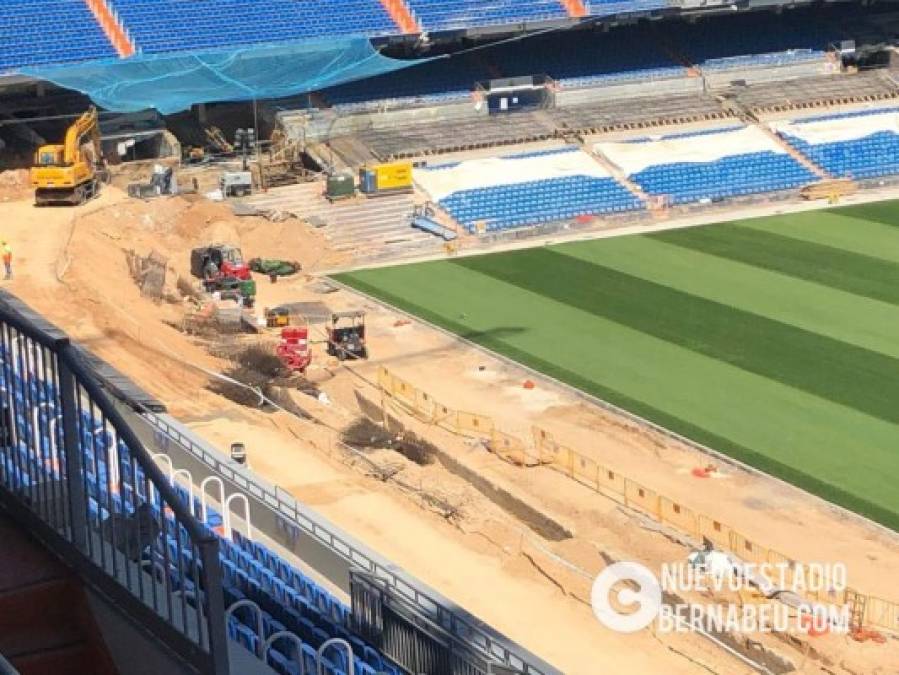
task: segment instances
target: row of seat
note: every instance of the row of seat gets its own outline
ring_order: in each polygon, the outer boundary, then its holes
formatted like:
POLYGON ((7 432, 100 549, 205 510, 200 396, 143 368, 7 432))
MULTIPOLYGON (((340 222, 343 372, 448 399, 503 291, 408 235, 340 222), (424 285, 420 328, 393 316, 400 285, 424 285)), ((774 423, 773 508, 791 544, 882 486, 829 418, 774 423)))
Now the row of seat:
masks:
POLYGON ((83 0, 6 0, 0 4, 0 73, 23 67, 116 57, 116 52, 83 0))
POLYGON ((571 176, 506 185, 458 191, 438 202, 458 222, 472 232, 476 232, 483 226, 488 232, 594 215, 626 212, 643 208, 642 202, 612 178, 599 178, 588 176, 571 176))
POLYGON ((784 12, 775 19, 767 12, 750 13, 739 17, 719 16, 680 25, 670 35, 670 40, 675 49, 686 56, 691 62, 703 68, 725 67, 727 58, 735 58, 734 66, 766 65, 768 61, 787 60, 786 54, 822 56, 831 43, 840 39, 843 34, 840 7, 824 11, 812 11, 784 12))
POLYGON ((684 204, 708 199, 713 200, 791 189, 815 180, 816 176, 789 155, 770 151, 729 156, 712 162, 686 162, 654 165, 628 176, 645 192, 651 195, 667 195, 671 204, 684 204))
POLYGON ((376 36, 396 33, 397 29, 390 16, 378 0, 344 0, 328 3, 326 7, 316 0, 268 0, 264 3, 249 3, 241 0, 107 0, 125 25, 140 51, 147 53, 182 51, 324 37, 356 35, 376 36))
MULTIPOLYGON (((684 62, 693 62, 710 71, 788 65, 821 59, 828 44, 843 36, 837 21, 812 17, 787 17, 776 25, 766 13, 758 17, 709 19, 692 24, 670 23, 671 30, 662 35, 654 26, 640 25, 620 26, 606 32, 582 30, 534 37, 480 50, 475 58, 457 58, 441 59, 394 74, 349 84, 323 92, 327 101, 349 110, 362 108, 375 101, 410 104, 461 100, 473 90, 476 82, 498 76, 509 77, 547 74, 565 88, 580 88, 613 83, 679 77, 684 75, 684 62)), ((589 7, 594 14, 637 11, 635 2, 592 2, 589 7)), ((439 2, 450 24, 476 20, 465 13, 463 4, 439 2)), ((480 6, 487 13, 500 10, 492 3, 480 6)), ((517 11, 507 7, 505 16, 521 18, 517 11)))
POLYGON ((462 29, 480 25, 492 25, 529 22, 551 19, 563 19, 567 17, 567 12, 560 0, 494 0, 487 2, 480 0, 406 0, 407 4, 414 15, 425 29, 431 31, 462 29))
POLYGON ((811 144, 797 137, 784 135, 785 140, 833 176, 860 179, 870 179, 899 173, 899 135, 891 131, 882 131, 857 139, 817 144, 811 144))

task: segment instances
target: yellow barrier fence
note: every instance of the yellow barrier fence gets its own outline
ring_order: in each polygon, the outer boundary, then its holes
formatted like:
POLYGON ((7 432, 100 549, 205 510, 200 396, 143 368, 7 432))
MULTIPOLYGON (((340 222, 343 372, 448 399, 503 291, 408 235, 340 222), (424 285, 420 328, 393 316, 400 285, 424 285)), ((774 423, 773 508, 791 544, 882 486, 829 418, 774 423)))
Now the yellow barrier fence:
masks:
POLYGON ((429 393, 414 386, 407 381, 392 374, 382 366, 378 371, 378 383, 383 393, 405 409, 410 414, 428 423, 435 424, 460 435, 490 439, 494 430, 494 424, 492 418, 483 415, 452 409, 433 398, 429 393))
POLYGON ((872 625, 889 629, 895 632, 899 632, 899 603, 888 601, 877 597, 867 596, 865 603, 864 622, 869 625, 872 625))
MULTIPOLYGON (((534 426, 532 430, 532 448, 517 437, 499 430, 490 416, 454 410, 434 400, 431 396, 381 367, 378 374, 378 381, 383 393, 400 404, 415 416, 461 435, 486 439, 492 451, 504 460, 519 466, 546 465, 593 489, 602 494, 641 512, 696 540, 708 539, 719 549, 728 551, 748 562, 777 564, 788 563, 787 581, 792 583, 792 570, 799 564, 793 559, 751 540, 717 519, 698 513, 681 503, 671 499, 556 441, 550 431, 534 426)), ((849 598, 865 608, 858 618, 863 624, 899 632, 899 604, 875 597, 862 595, 853 590, 848 590, 837 597, 832 593, 806 594, 809 600, 839 604, 849 598)))
POLYGON ((505 433, 494 428, 491 435, 490 446, 491 451, 507 461, 520 466, 533 466, 539 463, 537 458, 532 455, 526 445, 521 440, 514 436, 505 433))

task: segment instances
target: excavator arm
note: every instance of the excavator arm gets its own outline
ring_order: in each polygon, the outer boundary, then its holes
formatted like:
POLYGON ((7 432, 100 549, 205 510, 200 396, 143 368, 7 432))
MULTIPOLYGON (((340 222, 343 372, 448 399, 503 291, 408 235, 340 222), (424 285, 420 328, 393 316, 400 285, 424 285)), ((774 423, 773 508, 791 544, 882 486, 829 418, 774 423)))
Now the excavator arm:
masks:
POLYGON ((67 130, 64 143, 64 164, 71 165, 82 160, 81 148, 83 139, 89 137, 95 152, 95 160, 100 158, 100 139, 97 109, 92 105, 88 110, 77 119, 67 130))

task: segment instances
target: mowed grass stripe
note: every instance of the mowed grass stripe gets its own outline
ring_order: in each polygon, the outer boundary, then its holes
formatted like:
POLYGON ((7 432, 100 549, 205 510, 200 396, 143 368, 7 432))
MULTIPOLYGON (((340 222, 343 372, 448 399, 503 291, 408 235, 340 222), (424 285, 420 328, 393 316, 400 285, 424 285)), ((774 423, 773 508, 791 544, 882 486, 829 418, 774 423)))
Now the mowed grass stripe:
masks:
POLYGON ((767 317, 895 358, 899 358, 899 306, 852 294, 762 268, 744 264, 640 236, 629 236, 556 246, 552 249, 577 258, 664 285, 673 289, 767 317))
POLYGON ((815 211, 811 212, 737 221, 734 224, 760 231, 769 232, 850 252, 899 264, 899 227, 892 226, 851 216, 847 213, 831 211, 815 211))
POLYGON ((873 202, 863 204, 845 206, 828 209, 827 213, 835 214, 865 221, 880 223, 890 226, 899 226, 899 200, 889 200, 885 201, 873 202))
POLYGON ((893 456, 898 427, 605 319, 445 261, 341 274, 338 279, 469 339, 804 488, 899 530, 899 495, 894 488, 899 476, 893 456))
POLYGON ((899 360, 725 305, 680 292, 658 284, 547 249, 532 249, 493 256, 480 256, 456 260, 454 264, 493 277, 572 307, 594 314, 760 375, 894 423, 899 423, 899 360))
POLYGON ((763 268, 893 304, 899 304, 899 265, 880 259, 849 252, 835 248, 738 225, 713 225, 645 235, 657 240, 763 268))

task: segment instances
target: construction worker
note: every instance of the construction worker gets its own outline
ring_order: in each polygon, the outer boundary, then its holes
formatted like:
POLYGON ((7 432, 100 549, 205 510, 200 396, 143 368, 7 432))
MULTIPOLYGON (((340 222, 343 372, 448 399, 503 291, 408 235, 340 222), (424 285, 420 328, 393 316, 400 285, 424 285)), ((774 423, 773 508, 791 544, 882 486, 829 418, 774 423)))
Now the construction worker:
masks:
POLYGON ((8 280, 12 279, 13 275, 12 270, 12 250, 8 243, 4 240, 0 242, 0 247, 2 247, 2 257, 5 270, 5 279, 8 280))

